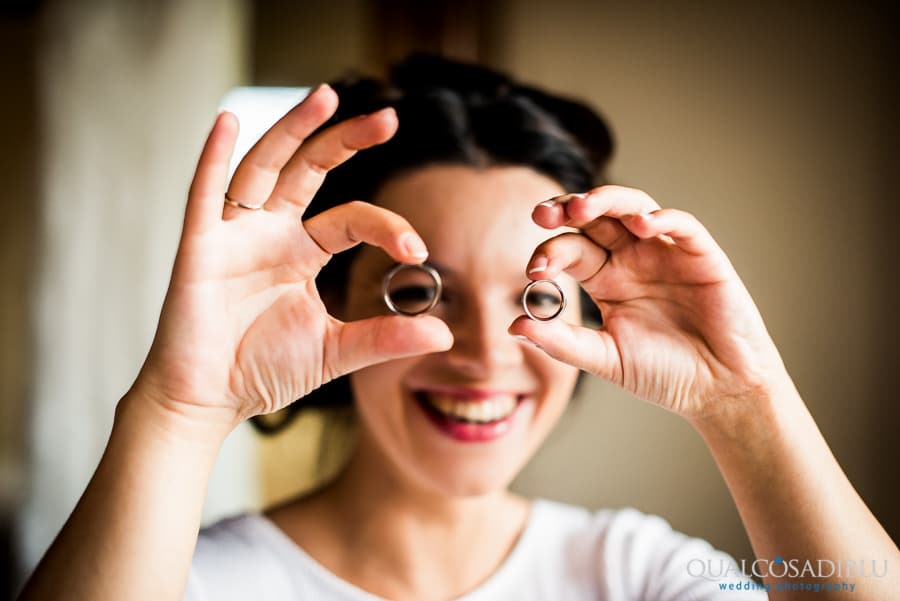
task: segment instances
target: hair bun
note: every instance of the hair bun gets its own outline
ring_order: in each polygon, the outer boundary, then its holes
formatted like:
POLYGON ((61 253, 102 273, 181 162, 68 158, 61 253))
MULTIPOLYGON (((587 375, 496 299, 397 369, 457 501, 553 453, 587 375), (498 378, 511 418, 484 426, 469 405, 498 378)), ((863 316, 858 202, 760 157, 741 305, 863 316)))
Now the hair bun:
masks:
POLYGON ((558 96, 548 94, 536 88, 525 86, 518 86, 517 91, 530 99, 538 106, 556 118, 562 128, 569 132, 588 153, 592 162, 601 170, 611 157, 614 147, 614 142, 611 131, 604 120, 592 109, 582 102, 558 96))
POLYGON ((410 56, 401 63, 394 65, 390 72, 390 79, 394 85, 407 92, 413 92, 424 89, 451 89, 460 94, 493 98, 505 96, 513 86, 513 82, 506 76, 488 68, 472 64, 455 61, 435 55, 417 53, 410 56))
POLYGON ((518 83, 508 76, 486 67, 474 64, 459 62, 435 55, 419 53, 410 56, 404 61, 393 66, 390 72, 390 81, 401 93, 432 92, 437 89, 449 89, 462 96, 472 105, 487 104, 524 96, 556 120, 560 127, 584 148, 594 165, 601 171, 612 155, 614 142, 611 132, 605 121, 592 109, 582 102, 549 94, 535 87, 518 83))

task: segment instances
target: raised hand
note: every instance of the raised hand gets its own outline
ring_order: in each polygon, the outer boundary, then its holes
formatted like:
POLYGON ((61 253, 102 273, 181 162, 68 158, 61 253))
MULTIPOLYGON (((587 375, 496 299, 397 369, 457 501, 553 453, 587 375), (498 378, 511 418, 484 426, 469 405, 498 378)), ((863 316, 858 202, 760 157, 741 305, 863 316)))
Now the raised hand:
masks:
POLYGON ((224 204, 227 169, 239 126, 233 114, 220 114, 202 153, 189 194, 183 233, 155 340, 134 387, 172 412, 197 412, 234 424, 251 416, 276 411, 337 376, 382 360, 448 349, 453 339, 445 324, 436 318, 387 316, 345 323, 328 314, 315 286, 315 276, 332 255, 362 242, 379 246, 398 262, 421 263, 427 256, 425 245, 406 220, 391 212, 360 201, 348 202, 302 222, 303 213, 329 171, 363 149, 387 141, 397 129, 397 116, 391 108, 345 121, 312 136, 313 132, 334 114, 339 99, 331 87, 321 86, 273 126, 239 164, 228 190, 229 199, 260 211, 224 204))
POLYGON ((701 223, 689 213, 674 209, 663 209, 643 191, 616 186, 604 186, 582 195, 568 195, 539 204, 532 215, 536 224, 549 229, 567 225, 581 230, 552 237, 536 249, 526 269, 531 279, 553 278, 563 271, 575 277, 600 308, 605 322, 599 331, 558 322, 537 323, 520 316, 509 329, 511 333, 526 336, 553 357, 611 381, 639 397, 687 417, 704 417, 742 407, 785 383, 788 376, 757 309, 727 257, 701 223))

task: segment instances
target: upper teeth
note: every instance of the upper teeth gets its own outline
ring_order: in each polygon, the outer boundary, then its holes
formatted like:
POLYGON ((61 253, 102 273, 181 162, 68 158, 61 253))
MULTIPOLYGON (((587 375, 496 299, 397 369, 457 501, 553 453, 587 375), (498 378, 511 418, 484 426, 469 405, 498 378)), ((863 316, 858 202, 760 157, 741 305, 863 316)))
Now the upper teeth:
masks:
POLYGON ((425 396, 429 403, 443 414, 473 422, 489 422, 499 420, 508 416, 516 408, 516 399, 514 395, 496 395, 490 399, 474 401, 464 401, 452 396, 435 393, 427 393, 425 396))

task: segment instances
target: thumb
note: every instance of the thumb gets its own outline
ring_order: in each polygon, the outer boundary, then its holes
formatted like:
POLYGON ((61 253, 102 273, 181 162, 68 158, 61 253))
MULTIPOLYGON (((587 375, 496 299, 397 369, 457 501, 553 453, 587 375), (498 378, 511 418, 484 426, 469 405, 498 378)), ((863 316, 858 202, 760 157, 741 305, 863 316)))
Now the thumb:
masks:
POLYGON ((524 316, 520 316, 513 322, 508 330, 510 334, 523 337, 552 357, 562 362, 569 364, 614 383, 622 383, 621 365, 618 348, 612 336, 606 330, 595 330, 585 327, 571 325, 562 321, 540 322, 532 320, 524 316))
POLYGON ((391 315, 350 322, 338 322, 334 335, 337 342, 325 358, 326 373, 329 377, 334 378, 371 365, 393 359, 449 350, 453 343, 453 337, 445 322, 435 317, 426 315, 413 317, 396 315, 391 315))

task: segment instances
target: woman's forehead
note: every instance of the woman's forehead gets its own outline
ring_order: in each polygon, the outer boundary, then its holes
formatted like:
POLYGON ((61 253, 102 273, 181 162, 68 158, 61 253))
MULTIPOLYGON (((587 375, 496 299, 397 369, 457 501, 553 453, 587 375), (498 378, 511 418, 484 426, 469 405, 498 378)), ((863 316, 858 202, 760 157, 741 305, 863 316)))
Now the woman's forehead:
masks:
POLYGON ((376 203, 405 217, 421 235, 433 254, 461 253, 498 255, 498 251, 518 257, 525 251, 527 258, 536 245, 554 234, 532 223, 531 214, 535 204, 565 192, 554 180, 525 167, 502 167, 480 168, 441 165, 424 168, 398 177, 388 182, 374 199, 376 203))

